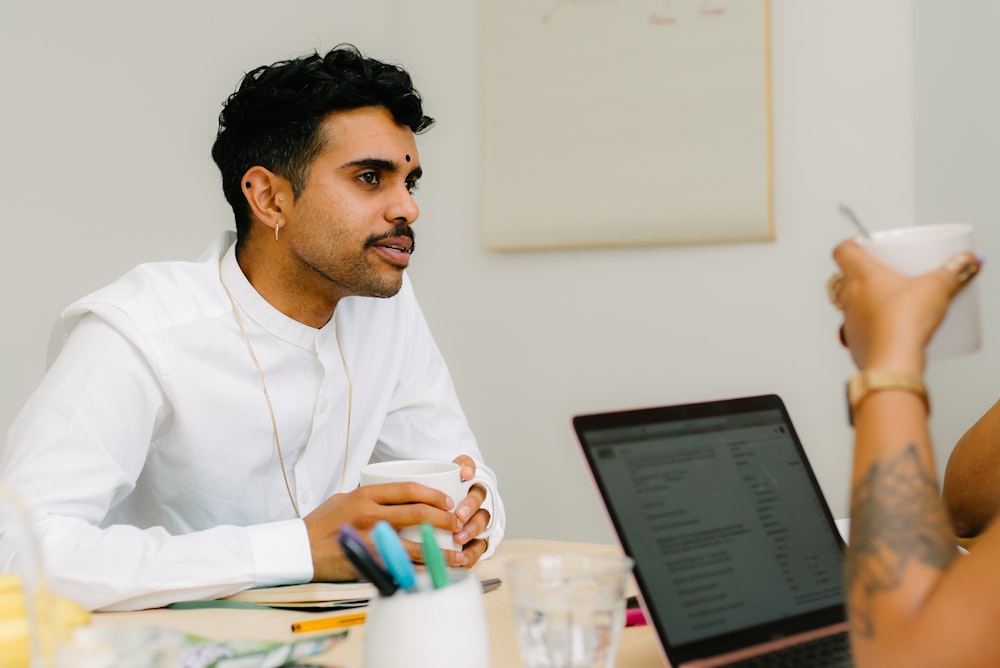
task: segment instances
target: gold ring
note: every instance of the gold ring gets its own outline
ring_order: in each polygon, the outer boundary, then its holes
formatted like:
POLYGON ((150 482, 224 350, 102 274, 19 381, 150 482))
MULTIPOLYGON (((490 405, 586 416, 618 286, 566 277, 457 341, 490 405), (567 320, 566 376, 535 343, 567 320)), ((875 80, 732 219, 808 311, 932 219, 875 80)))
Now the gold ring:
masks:
POLYGON ((835 273, 827 280, 826 288, 828 297, 831 303, 839 309, 842 309, 842 305, 839 302, 839 295, 844 283, 844 276, 839 273, 835 273))
POLYGON ((979 272, 979 265, 971 261, 965 261, 958 273, 958 280, 960 285, 963 285, 979 272))
POLYGON ((972 264, 965 264, 961 270, 958 276, 959 284, 962 285, 968 281, 973 276, 978 272, 978 268, 972 264))

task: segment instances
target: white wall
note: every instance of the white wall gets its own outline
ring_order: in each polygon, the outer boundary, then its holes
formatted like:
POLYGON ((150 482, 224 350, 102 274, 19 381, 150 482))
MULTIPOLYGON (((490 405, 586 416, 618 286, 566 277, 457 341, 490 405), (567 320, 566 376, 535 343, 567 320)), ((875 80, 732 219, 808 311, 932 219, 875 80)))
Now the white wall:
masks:
MULTIPOLYGON (((422 164, 420 242, 411 275, 485 454, 498 473, 509 510, 509 535, 607 541, 611 535, 577 454, 569 423, 572 413, 772 392, 784 396, 836 515, 845 515, 851 437, 844 414, 843 383, 852 369, 837 342, 838 313, 825 301, 824 282, 833 269, 829 250, 853 230, 835 211, 838 201, 849 202, 872 226, 914 219, 914 134, 911 6, 906 0, 828 2, 821 0, 772 0, 776 240, 772 243, 510 253, 487 252, 479 233, 477 4, 463 0, 338 3, 314 0, 275 5, 258 0, 140 4, 128 0, 50 3, 15 0, 0 27, 0 75, 5 234, 0 251, 0 274, 10 315, 0 337, 5 382, 0 397, 0 427, 6 427, 42 373, 47 330, 60 307, 142 261, 195 256, 218 230, 232 225, 209 154, 221 102, 247 68, 345 40, 409 68, 439 124, 420 140, 422 164)), ((526 154, 522 167, 544 176, 554 163, 526 154)), ((946 419, 958 402, 935 397, 935 415, 946 419)))
POLYGON ((918 222, 968 221, 975 225, 977 246, 987 257, 983 272, 978 276, 983 324, 983 348, 975 355, 931 364, 928 375, 933 411, 931 426, 941 471, 954 441, 1000 397, 1000 350, 994 343, 1000 328, 1000 309, 995 308, 1000 282, 1000 202, 995 195, 1000 174, 1000 134, 997 130, 997 120, 1000 116, 1000 78, 997 74, 1000 50, 996 37, 1000 19, 1000 4, 975 0, 914 0, 916 132, 916 201, 918 222))

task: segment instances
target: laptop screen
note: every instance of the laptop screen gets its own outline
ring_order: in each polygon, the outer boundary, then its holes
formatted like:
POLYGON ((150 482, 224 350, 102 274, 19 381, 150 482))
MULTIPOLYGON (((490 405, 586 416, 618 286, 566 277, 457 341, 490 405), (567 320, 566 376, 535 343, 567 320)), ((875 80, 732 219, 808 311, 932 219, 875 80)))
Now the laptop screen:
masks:
POLYGON ((705 644, 717 651, 782 635, 789 619, 800 619, 807 629, 811 613, 834 611, 826 623, 843 620, 842 542, 782 402, 774 395, 573 418, 574 424, 595 480, 626 552, 636 561, 635 574, 644 601, 665 644, 672 646, 705 644))

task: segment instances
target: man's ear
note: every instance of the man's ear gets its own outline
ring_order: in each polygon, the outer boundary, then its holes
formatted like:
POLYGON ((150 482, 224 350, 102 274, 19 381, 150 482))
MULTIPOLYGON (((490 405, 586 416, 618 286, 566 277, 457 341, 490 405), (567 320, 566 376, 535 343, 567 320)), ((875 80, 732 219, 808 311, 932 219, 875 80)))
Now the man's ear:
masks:
POLYGON ((272 230, 276 231, 286 223, 285 213, 292 202, 293 197, 290 183, 284 178, 260 166, 254 166, 245 173, 242 179, 242 191, 248 203, 252 218, 272 230))

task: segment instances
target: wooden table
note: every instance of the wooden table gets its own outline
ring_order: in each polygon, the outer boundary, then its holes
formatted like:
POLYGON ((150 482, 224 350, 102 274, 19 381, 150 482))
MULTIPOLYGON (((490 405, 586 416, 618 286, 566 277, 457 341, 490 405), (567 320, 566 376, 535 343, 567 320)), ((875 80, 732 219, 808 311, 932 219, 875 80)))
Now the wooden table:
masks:
MULTIPOLYGON (((317 616, 299 611, 220 608, 203 608, 184 610, 160 609, 133 612, 95 613, 92 622, 95 626, 136 625, 174 629, 218 639, 249 638, 284 641, 303 638, 305 634, 291 634, 290 623, 317 616)), ((517 644, 512 603, 508 586, 502 586, 484 596, 489 631, 492 668, 514 668, 522 665, 517 644)), ((621 553, 617 546, 528 539, 505 540, 491 558, 478 564, 474 570, 482 578, 503 576, 504 561, 516 556, 549 552, 563 552, 605 554, 621 553)), ((615 665, 624 668, 658 668, 666 665, 660 657, 652 629, 648 626, 628 627, 623 630, 615 665)), ((358 668, 361 664, 364 625, 350 627, 347 639, 321 655, 309 659, 312 664, 344 668, 358 668)))

